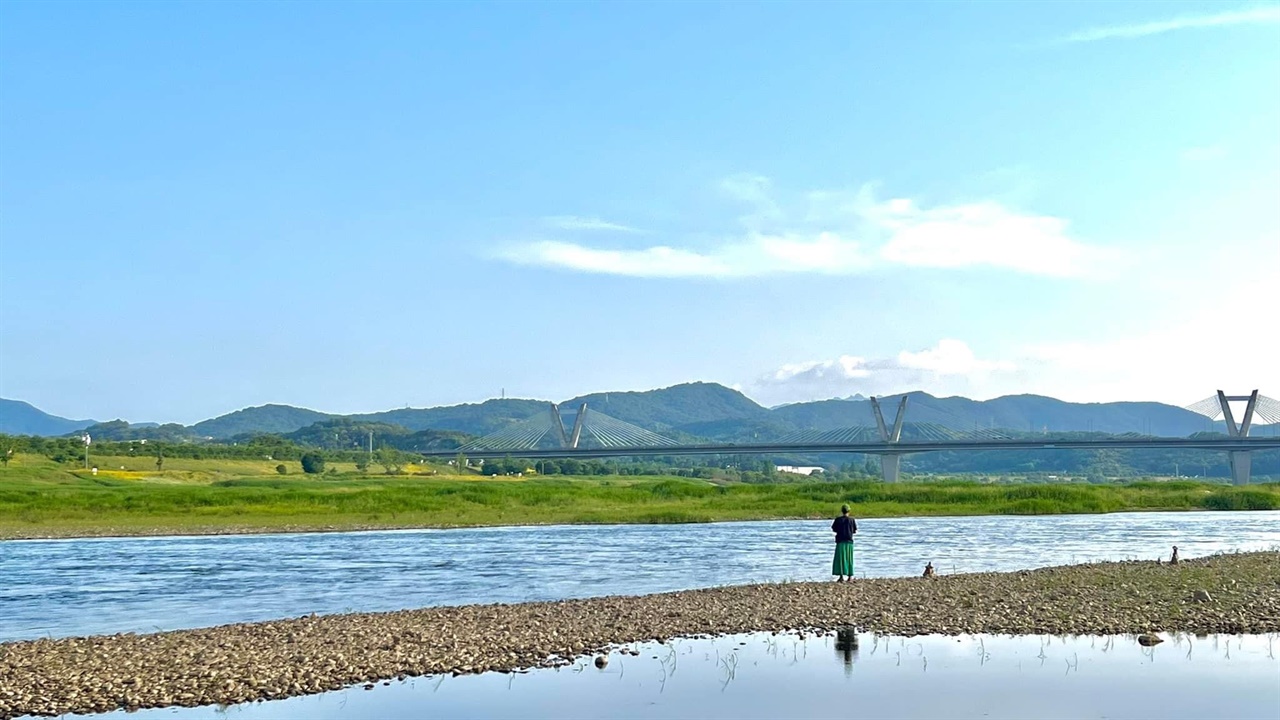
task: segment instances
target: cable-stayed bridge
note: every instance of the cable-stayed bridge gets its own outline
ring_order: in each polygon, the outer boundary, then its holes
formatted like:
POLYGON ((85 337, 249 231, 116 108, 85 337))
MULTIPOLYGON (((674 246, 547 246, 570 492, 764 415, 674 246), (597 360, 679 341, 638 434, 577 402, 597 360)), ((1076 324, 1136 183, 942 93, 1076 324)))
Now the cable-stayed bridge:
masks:
POLYGON ((477 439, 461 447, 458 451, 482 457, 516 451, 526 454, 530 451, 578 451, 632 449, 637 448, 678 447, 680 443, 653 432, 588 408, 583 402, 578 410, 566 417, 557 404, 550 402, 547 411, 515 423, 499 431, 477 439))
POLYGON ((886 422, 879 400, 870 399, 875 424, 821 431, 811 430, 797 432, 770 443, 689 443, 672 439, 581 405, 567 415, 551 402, 547 410, 453 450, 422 453, 429 457, 448 457, 460 452, 475 458, 495 458, 516 454, 525 459, 635 457, 694 455, 821 453, 854 453, 879 455, 885 482, 898 480, 901 455, 924 452, 951 451, 1053 449, 1076 450, 1121 449, 1187 449, 1227 452, 1235 484, 1248 484, 1252 451, 1280 449, 1280 437, 1248 437, 1255 417, 1267 423, 1280 423, 1280 402, 1254 392, 1249 395, 1229 396, 1222 392, 1186 407, 1213 420, 1222 418, 1228 431, 1226 436, 1208 434, 1184 438, 1159 437, 1134 433, 1095 438, 1037 438, 998 429, 959 430, 934 423, 905 423, 908 397, 901 397, 892 423, 886 422), (1231 403, 1245 403, 1237 421, 1231 403))

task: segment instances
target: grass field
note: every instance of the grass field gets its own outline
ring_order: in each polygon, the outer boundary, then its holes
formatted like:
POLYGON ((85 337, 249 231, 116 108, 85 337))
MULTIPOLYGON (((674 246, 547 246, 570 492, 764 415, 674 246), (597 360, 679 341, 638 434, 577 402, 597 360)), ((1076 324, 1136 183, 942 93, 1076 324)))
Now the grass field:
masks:
POLYGON ((0 538, 243 532, 570 523, 667 523, 833 516, 842 502, 851 503, 856 517, 1001 514, 1044 514, 1193 509, 1238 510, 1280 509, 1280 483, 1242 488, 1180 481, 1121 485, 991 485, 959 481, 886 484, 876 482, 757 485, 723 484, 680 478, 621 476, 570 478, 490 478, 450 475, 447 467, 408 466, 409 475, 359 475, 353 466, 338 465, 335 473, 304 475, 297 463, 285 463, 289 474, 278 475, 273 461, 167 460, 161 473, 148 458, 96 458, 97 475, 35 456, 20 456, 0 471, 0 538))

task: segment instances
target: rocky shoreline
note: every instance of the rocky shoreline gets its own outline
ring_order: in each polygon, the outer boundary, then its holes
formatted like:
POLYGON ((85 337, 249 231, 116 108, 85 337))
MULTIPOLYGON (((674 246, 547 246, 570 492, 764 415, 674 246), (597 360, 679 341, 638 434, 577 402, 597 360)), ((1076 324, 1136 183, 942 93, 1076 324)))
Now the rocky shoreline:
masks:
POLYGON ((322 692, 364 683, 411 676, 509 671, 568 663, 575 658, 632 643, 681 637, 789 630, 825 631, 841 627, 894 635, 985 633, 1008 634, 1131 634, 1175 631, 1197 633, 1280 633, 1280 552, 1257 552, 1186 560, 1175 566, 1146 562, 1101 563, 1005 573, 985 573, 923 578, 870 579, 846 583, 790 583, 728 587, 640 596, 619 596, 554 602, 446 607, 396 612, 319 616, 142 635, 131 634, 0 643, 0 719, 156 707, 238 703, 322 692))

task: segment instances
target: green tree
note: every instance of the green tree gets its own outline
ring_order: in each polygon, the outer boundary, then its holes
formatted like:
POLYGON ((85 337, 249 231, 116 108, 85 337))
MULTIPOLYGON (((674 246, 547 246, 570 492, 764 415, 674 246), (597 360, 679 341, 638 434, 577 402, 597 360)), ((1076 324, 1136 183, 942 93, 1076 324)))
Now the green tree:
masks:
POLYGON ((390 475, 399 474, 404 462, 404 458, 403 453, 394 448, 385 445, 377 451, 377 462, 383 467, 386 474, 390 475))
POLYGON ((283 475, 287 474, 287 467, 283 464, 278 464, 275 469, 278 474, 283 475))
POLYGON ((163 448, 157 444, 156 449, 156 468, 158 472, 163 470, 163 461, 164 463, 163 448))
POLYGON ((317 452, 306 452, 301 457, 301 463, 304 472, 308 474, 314 474, 323 473, 325 466, 325 462, 323 456, 317 452))
POLYGON ((362 473, 367 472, 369 465, 368 457, 365 454, 361 453, 355 461, 355 466, 358 471, 362 473))
POLYGON ((454 465, 458 472, 461 473, 468 467, 468 459, 464 453, 459 452, 455 458, 454 465))
POLYGON ((0 454, 0 463, 1 461, 6 468, 14 454, 14 449, 11 445, 5 449, 4 454, 0 454))

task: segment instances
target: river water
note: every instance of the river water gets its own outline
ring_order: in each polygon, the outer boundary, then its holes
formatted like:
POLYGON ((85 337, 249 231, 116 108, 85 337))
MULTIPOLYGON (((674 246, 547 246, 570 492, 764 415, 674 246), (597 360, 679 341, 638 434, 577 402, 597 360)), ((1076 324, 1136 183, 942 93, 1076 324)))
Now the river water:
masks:
MULTIPOLYGON (((828 521, 770 521, 680 525, 555 526, 231 536, 0 541, 0 641, 40 637, 156 631, 348 611, 382 611, 439 605, 545 600, 618 594, 639 594, 740 583, 828 579, 832 544, 828 521)), ((1090 561, 1167 558, 1174 544, 1183 557, 1280 547, 1280 511, 1257 512, 1174 512, 1022 517, 1007 516, 870 519, 859 522, 857 572, 865 577, 916 576, 930 560, 940 573, 1013 570, 1090 561)))

